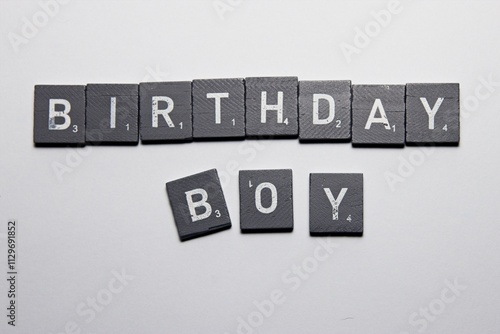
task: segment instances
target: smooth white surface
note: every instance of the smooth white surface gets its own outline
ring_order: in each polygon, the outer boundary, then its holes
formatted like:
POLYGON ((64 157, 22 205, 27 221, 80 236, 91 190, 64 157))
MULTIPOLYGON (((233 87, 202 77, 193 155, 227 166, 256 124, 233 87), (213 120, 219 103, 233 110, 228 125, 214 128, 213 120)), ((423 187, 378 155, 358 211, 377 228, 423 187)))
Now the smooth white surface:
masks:
MULTIPOLYGON (((211 1, 71 1, 16 54, 7 37, 10 32, 20 33, 23 16, 29 19, 40 10, 38 1, 0 0, 0 233, 5 233, 7 219, 16 218, 19 223, 18 327, 6 326, 6 280, 0 280, 0 333, 72 333, 64 328, 74 322, 81 333, 236 333, 240 316, 246 319, 257 309, 253 302, 269 299, 273 290, 281 290, 285 299, 254 333, 415 333, 423 327, 410 324, 409 316, 432 303, 437 307, 447 280, 456 280, 467 288, 426 326, 424 333, 500 333, 500 222, 498 218, 500 87, 493 87, 489 97, 481 100, 476 110, 462 106, 461 143, 459 148, 436 148, 423 158, 420 148, 390 149, 354 149, 348 144, 299 144, 298 140, 254 141, 120 147, 99 147, 75 152, 85 155, 78 165, 71 148, 33 148, 33 88, 35 84, 137 83, 143 81, 230 77, 296 75, 302 80, 349 79, 356 83, 460 82, 462 101, 474 95, 482 77, 500 81, 500 47, 498 42, 500 1, 402 1, 404 9, 348 64, 338 44, 353 42, 355 30, 373 20, 369 12, 386 8, 387 1, 233 1, 233 8, 221 21, 211 1), (365 192, 365 232, 363 238, 332 238, 338 247, 295 291, 288 280, 293 265, 309 264, 320 239, 308 237, 308 176, 310 172, 364 172, 365 192), (295 229, 293 233, 245 235, 239 233, 237 169, 293 168, 295 229), (165 190, 165 182, 214 167, 218 168, 233 224, 233 229, 183 243, 179 241, 165 190), (74 310, 107 288, 115 269, 136 277, 91 321, 74 310), (383 175, 388 171, 396 174, 403 158, 420 164, 392 191, 383 175), (64 163, 68 159, 76 166, 60 182, 52 168, 54 162, 64 163)), ((6 266, 5 235, 0 235, 0 267, 6 266)))

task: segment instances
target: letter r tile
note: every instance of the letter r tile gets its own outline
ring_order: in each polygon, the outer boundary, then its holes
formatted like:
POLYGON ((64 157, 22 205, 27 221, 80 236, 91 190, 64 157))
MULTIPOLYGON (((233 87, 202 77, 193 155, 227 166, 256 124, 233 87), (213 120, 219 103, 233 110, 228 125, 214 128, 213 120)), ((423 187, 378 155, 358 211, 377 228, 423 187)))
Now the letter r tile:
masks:
POLYGON ((140 130, 141 142, 146 143, 183 142, 192 141, 192 109, 191 82, 187 81, 181 82, 158 82, 140 83, 139 87, 140 103, 140 130))

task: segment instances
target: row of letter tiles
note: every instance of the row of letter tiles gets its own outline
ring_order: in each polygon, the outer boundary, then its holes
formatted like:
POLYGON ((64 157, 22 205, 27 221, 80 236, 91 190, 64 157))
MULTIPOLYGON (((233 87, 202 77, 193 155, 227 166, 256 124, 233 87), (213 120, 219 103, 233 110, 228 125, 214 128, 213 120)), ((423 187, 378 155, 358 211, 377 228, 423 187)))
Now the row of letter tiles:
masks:
MULTIPOLYGON (((363 174, 315 173, 310 174, 309 224, 311 236, 363 236, 363 174)), ((242 233, 289 232, 293 231, 293 196, 292 169, 284 170, 242 170, 239 174, 240 208, 240 227, 242 233)), ((166 188, 180 240, 184 241, 231 228, 231 221, 217 171, 213 169, 166 183, 166 188)))
POLYGON ((143 143, 181 142, 197 140, 260 138, 298 138, 303 142, 352 142, 353 146, 402 147, 406 144, 458 145, 460 135, 459 112, 459 84, 359 85, 351 85, 351 81, 298 81, 297 77, 273 77, 268 78, 226 79, 210 79, 179 82, 164 82, 133 84, 90 84, 86 86, 35 85, 34 120, 34 141, 36 145, 82 145, 86 143, 119 144, 137 145, 140 136, 143 143))

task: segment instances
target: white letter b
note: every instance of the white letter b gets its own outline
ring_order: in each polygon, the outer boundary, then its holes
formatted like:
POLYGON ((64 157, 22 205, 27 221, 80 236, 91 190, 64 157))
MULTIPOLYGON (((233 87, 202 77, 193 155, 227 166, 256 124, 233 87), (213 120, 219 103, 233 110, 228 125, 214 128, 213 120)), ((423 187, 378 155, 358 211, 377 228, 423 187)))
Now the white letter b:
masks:
POLYGON ((68 100, 62 99, 49 99, 49 117, 48 124, 49 130, 64 130, 69 127, 71 123, 71 119, 68 115, 71 109, 71 106, 68 100), (63 124, 56 124, 56 117, 61 117, 65 120, 63 124), (56 105, 64 105, 64 111, 56 111, 56 105))
POLYGON ((203 189, 200 188, 185 192, 187 202, 191 216, 193 222, 194 222, 208 218, 212 214, 212 209, 211 205, 207 202, 208 198, 208 193, 203 189), (198 215, 196 212, 196 207, 205 207, 205 212, 198 215), (193 195, 201 195, 201 200, 194 202, 193 199, 193 195))

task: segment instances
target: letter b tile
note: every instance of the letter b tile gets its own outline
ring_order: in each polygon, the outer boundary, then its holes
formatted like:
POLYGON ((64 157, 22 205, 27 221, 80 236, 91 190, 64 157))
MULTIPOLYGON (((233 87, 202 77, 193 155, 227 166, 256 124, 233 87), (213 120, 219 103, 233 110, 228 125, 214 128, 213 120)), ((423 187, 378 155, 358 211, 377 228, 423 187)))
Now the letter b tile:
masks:
POLYGON ((38 146, 85 145, 85 86, 67 85, 35 85, 34 112, 34 143, 38 146))
POLYGON ((166 183, 167 192, 177 228, 180 240, 183 241, 206 235, 231 228, 231 222, 226 203, 217 172, 215 168, 201 173, 196 174, 166 183))

